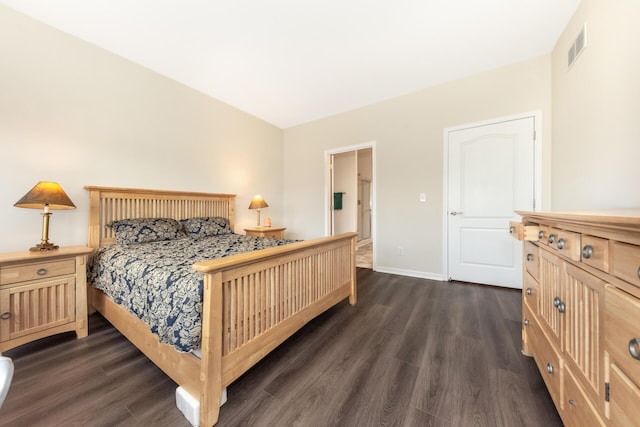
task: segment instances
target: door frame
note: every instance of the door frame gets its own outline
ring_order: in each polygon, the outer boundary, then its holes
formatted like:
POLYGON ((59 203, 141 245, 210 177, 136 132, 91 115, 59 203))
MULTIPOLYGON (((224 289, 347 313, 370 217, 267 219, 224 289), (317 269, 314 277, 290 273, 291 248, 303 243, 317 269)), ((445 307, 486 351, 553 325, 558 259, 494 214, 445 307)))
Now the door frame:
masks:
POLYGON ((454 126, 443 129, 443 210, 442 215, 443 223, 443 254, 442 258, 443 262, 442 268, 444 280, 449 280, 449 238, 448 233, 450 216, 449 215, 448 185, 449 141, 449 133, 462 130, 529 118, 533 118, 534 124, 534 211, 542 210, 542 147, 543 143, 542 138, 542 112, 539 110, 531 112, 518 114, 454 126))
MULTIPOLYGON (((348 146, 341 147, 325 150, 325 187, 324 191, 325 197, 325 236, 330 236, 332 233, 332 219, 331 221, 333 197, 332 190, 331 157, 336 154, 357 151, 370 148, 372 151, 372 177, 371 200, 372 211, 371 218, 371 237, 373 245, 372 256, 373 268, 375 271, 376 265, 376 240, 377 194, 377 175, 376 152, 376 141, 371 141, 348 146)), ((356 178, 354 189, 357 194, 357 189, 358 183, 356 178)))

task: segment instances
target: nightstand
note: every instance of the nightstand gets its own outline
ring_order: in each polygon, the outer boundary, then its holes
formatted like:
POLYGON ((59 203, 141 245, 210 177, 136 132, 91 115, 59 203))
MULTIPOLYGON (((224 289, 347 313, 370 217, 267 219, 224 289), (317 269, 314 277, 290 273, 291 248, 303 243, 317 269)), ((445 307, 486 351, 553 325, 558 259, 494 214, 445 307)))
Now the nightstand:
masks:
POLYGON ((244 229, 247 236, 260 237, 266 237, 273 238, 284 239, 284 230, 286 230, 286 227, 253 227, 251 228, 246 228, 244 229))
POLYGON ((81 246, 72 246, 50 251, 36 252, 25 251, 8 253, 0 253, 0 352, 45 337, 63 332, 75 331, 78 338, 86 337, 88 332, 86 278, 86 265, 88 254, 92 252, 92 248, 81 246))

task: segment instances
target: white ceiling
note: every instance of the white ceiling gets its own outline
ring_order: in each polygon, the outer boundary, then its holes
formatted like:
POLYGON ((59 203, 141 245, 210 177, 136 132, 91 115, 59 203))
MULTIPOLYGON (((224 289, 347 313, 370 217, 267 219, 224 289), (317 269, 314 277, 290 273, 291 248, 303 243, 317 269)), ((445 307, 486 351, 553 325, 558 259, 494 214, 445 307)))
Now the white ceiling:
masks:
POLYGON ((198 0, 0 0, 5 5, 144 66, 280 127, 285 128, 551 52, 559 36, 581 0, 198 0))

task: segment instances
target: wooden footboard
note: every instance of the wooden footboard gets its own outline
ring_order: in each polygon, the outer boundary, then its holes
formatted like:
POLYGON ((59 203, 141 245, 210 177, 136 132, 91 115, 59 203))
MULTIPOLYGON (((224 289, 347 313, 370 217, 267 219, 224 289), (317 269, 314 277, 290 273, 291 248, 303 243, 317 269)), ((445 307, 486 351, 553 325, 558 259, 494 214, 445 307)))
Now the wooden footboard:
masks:
POLYGON ((203 323, 202 340, 202 360, 200 374, 200 415, 201 425, 214 425, 218 418, 220 394, 223 389, 309 321, 318 315, 347 297, 352 305, 356 303, 355 254, 356 233, 347 233, 339 236, 318 239, 195 264, 193 268, 204 274, 204 295, 203 316, 209 320, 203 323))

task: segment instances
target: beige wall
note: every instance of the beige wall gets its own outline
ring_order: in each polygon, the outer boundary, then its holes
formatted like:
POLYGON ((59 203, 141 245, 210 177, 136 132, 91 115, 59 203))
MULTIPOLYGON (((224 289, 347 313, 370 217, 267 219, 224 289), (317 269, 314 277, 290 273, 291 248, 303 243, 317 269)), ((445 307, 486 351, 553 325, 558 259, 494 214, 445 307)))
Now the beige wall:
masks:
MULTIPOLYGON (((285 186, 285 222, 294 237, 309 238, 324 235, 325 213, 325 151, 375 141, 376 189, 376 239, 377 263, 379 270, 426 277, 440 278, 442 274, 443 150, 443 129, 452 126, 535 111, 542 111, 543 159, 549 165, 551 87, 550 72, 550 55, 538 58, 428 89, 292 128, 284 130, 285 186), (419 203, 419 193, 426 193, 427 203, 419 203), (403 246, 404 255, 398 255, 397 246, 403 246)), ((543 185, 548 195, 549 168, 545 166, 543 185)))
POLYGON ((41 217, 36 210, 16 208, 12 205, 40 180, 58 181, 79 209, 72 211, 54 211, 51 221, 50 239, 57 244, 85 244, 89 201, 83 185, 98 185, 237 193, 237 230, 253 225, 256 213, 246 209, 253 194, 261 193, 270 205, 262 214, 272 216, 274 223, 283 223, 283 165, 282 130, 191 89, 87 43, 0 6, 0 144, 2 163, 0 176, 0 251, 25 249, 40 240, 41 217))
POLYGON ((584 0, 561 36, 552 54, 553 132, 552 204, 554 209, 590 209, 640 206, 640 24, 640 3, 636 0, 584 0), (571 68, 567 69, 567 51, 585 21, 587 25, 587 46, 571 68))

